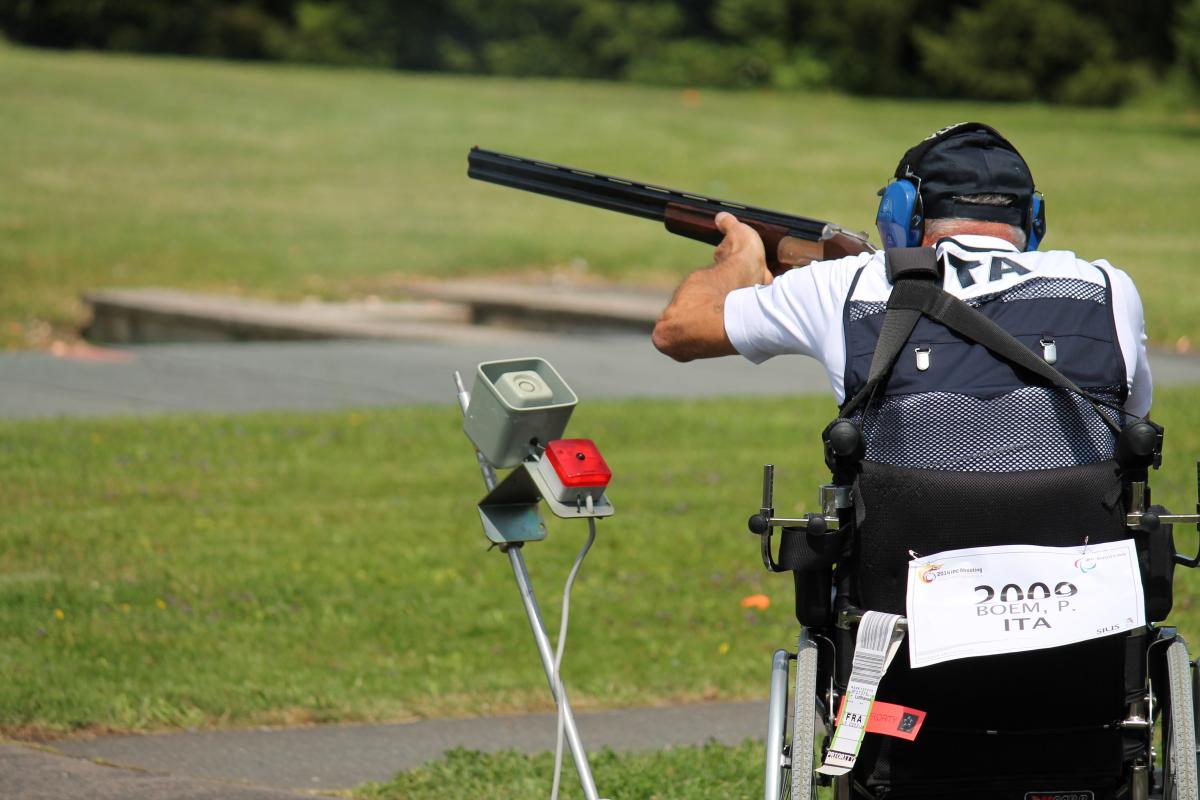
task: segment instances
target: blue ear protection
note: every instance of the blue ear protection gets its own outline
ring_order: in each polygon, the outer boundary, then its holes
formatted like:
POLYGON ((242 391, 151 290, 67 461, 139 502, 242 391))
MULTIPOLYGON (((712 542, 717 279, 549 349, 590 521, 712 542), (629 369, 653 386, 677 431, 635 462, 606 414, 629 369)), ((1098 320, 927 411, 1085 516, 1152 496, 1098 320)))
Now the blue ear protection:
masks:
POLYGON ((917 184, 906 178, 895 180, 878 191, 881 199, 877 213, 876 223, 884 248, 889 249, 899 247, 915 247, 920 245, 923 235, 924 219, 922 206, 917 184))
MULTIPOLYGON (((885 249, 900 247, 918 247, 923 237, 925 220, 919 190, 919 177, 913 176, 895 180, 879 190, 880 202, 877 213, 876 225, 885 249)), ((1045 206, 1041 193, 1036 191, 1031 196, 1030 206, 1025 216, 1026 251, 1032 251, 1037 249, 1046 232, 1045 206)))
POLYGON ((1045 207, 1041 193, 1035 190, 1031 198, 1026 235, 1026 251, 1036 250, 1045 235, 1046 229, 1045 207))

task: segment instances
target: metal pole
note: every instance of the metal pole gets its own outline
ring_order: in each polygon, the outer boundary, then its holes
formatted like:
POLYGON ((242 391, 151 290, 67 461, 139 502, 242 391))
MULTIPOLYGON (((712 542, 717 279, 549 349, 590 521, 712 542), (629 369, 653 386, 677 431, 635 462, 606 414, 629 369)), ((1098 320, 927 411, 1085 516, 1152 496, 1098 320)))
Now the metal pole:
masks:
MULTIPOLYGON (((509 545, 503 548, 509 559, 552 693, 564 716, 564 730, 586 800, 599 800, 593 777, 564 688, 560 694, 554 680, 554 655, 539 609, 520 546, 509 545)), ((495 471, 476 447, 476 455, 487 490, 491 491, 496 485, 495 471)), ((471 396, 464 386, 459 373, 455 371, 454 375, 461 412, 466 416, 471 396)))
POLYGON ((781 796, 781 771, 783 764, 783 749, 787 715, 789 664, 792 655, 786 650, 781 649, 774 652, 772 660, 770 686, 764 782, 764 800, 778 800, 781 796))
POLYGON ((598 795, 585 750, 580 739, 573 714, 564 688, 560 695, 553 678, 554 666, 554 653, 544 626, 520 547, 508 546, 507 551, 543 665, 553 695, 562 708, 565 733, 585 796, 589 800, 598 800, 598 795))

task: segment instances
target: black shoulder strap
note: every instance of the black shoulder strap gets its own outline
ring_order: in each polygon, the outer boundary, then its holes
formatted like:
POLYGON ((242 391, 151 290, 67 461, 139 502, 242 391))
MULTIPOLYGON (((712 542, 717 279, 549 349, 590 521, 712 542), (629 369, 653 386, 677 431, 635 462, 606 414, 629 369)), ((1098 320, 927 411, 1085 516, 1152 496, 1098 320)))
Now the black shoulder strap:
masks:
POLYGON ((913 247, 911 248, 893 248, 885 251, 885 266, 888 279, 893 286, 901 279, 923 279, 932 281, 941 277, 941 269, 933 248, 923 247, 913 247))
POLYGON ((934 248, 894 248, 885 251, 885 265, 888 278, 893 285, 879 338, 870 365, 867 381, 855 396, 842 405, 841 416, 847 417, 865 401, 869 398, 881 381, 889 375, 894 364, 921 316, 921 310, 911 308, 895 309, 892 302, 900 283, 921 283, 935 290, 934 281, 941 276, 934 248))
MULTIPOLYGON (((906 263, 906 271, 895 271, 897 279, 889 296, 883 327, 872 361, 867 383, 842 409, 842 415, 846 416, 863 402, 890 371, 920 317, 924 315, 971 341, 978 343, 1002 359, 1034 374, 1052 386, 1070 391, 1086 399, 1100 417, 1116 434, 1120 435, 1120 427, 1099 409, 1101 404, 1120 411, 1116 405, 1098 400, 1083 390, 982 313, 944 290, 927 278, 929 271, 926 265, 907 266, 908 262, 933 261, 936 276, 936 256, 932 248, 907 248, 899 251, 906 263), (914 251, 922 251, 918 254, 908 255, 914 251), (899 318, 889 326, 893 317, 899 318)), ((889 259, 888 266, 889 277, 894 273, 889 259)), ((888 250, 885 259, 893 252, 888 250)))

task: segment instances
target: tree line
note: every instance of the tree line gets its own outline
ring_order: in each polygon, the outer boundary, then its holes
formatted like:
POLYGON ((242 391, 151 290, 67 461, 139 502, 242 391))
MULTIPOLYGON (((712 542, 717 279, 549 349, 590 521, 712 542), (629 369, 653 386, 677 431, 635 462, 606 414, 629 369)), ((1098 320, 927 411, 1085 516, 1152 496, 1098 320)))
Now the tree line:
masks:
POLYGON ((1089 105, 1115 105, 1147 86, 1172 79, 1200 94, 1200 0, 839 0, 517 0, 0 0, 0 31, 12 42, 41 46, 394 67, 399 69, 507 75, 612 79, 681 86, 835 89, 868 95, 1047 101, 1089 105))

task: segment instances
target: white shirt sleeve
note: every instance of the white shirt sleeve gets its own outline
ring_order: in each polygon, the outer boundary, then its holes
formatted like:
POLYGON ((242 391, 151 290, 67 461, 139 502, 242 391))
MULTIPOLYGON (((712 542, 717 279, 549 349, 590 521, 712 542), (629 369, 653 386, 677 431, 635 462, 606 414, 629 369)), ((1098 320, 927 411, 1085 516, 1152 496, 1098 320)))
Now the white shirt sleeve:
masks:
POLYGON ((803 268, 788 271, 769 284, 735 290, 725 298, 724 319, 727 335, 737 351, 752 362, 761 363, 774 356, 784 354, 804 354, 824 361, 832 337, 842 342, 842 314, 848 291, 859 263, 866 261, 856 256, 832 261, 815 262, 803 268))
POLYGON ((815 262, 803 268, 788 271, 769 284, 736 290, 727 295, 724 307, 724 321, 726 332, 738 353, 756 364, 780 354, 801 354, 816 358, 825 368, 834 394, 839 404, 844 398, 845 343, 843 325, 843 310, 856 274, 872 259, 869 253, 831 261, 815 262))
POLYGON ((1139 293, 1128 274, 1103 260, 1092 262, 1108 274, 1112 287, 1113 313, 1123 358, 1126 364, 1128 395, 1125 405, 1126 410, 1135 416, 1144 416, 1149 412, 1152 402, 1152 378, 1147 355, 1143 308, 1139 293))

